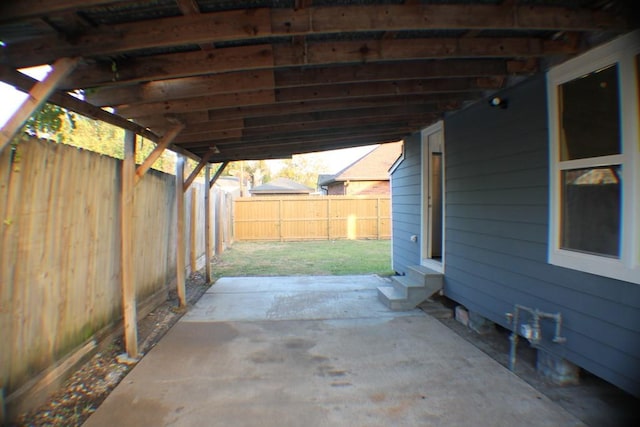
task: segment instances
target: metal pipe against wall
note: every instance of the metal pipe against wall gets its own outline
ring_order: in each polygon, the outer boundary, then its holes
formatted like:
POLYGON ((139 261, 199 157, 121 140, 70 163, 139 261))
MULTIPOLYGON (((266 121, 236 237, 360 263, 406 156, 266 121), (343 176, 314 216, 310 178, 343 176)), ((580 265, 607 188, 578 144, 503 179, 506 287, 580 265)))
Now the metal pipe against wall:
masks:
POLYGON ((514 372, 516 361, 516 354, 519 333, 518 328, 520 327, 522 335, 534 346, 538 345, 542 338, 542 331, 540 325, 540 319, 548 319, 554 321, 555 325, 555 330, 552 342, 560 344, 566 342, 566 338, 561 336, 562 318, 561 313, 550 313, 527 307, 519 304, 515 304, 513 313, 506 313, 507 320, 513 327, 510 337, 509 369, 514 372), (520 325, 520 311, 528 312, 533 322, 520 325))

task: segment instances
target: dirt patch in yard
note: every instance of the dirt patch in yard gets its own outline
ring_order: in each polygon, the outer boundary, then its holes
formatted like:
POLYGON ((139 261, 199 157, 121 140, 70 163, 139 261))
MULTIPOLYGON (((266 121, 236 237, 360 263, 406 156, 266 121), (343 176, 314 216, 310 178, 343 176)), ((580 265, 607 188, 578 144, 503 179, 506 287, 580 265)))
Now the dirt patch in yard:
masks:
MULTIPOLYGON (((122 338, 120 337, 107 345, 104 350, 95 355, 77 371, 72 376, 59 391, 50 397, 48 401, 35 410, 21 415, 17 423, 9 425, 16 426, 61 426, 68 427, 81 426, 134 366, 118 362, 117 357, 124 352, 122 338)), ((153 348, 156 344, 187 310, 178 310, 178 299, 175 290, 170 292, 167 300, 138 322, 138 335, 140 352, 146 353, 153 348)), ((188 306, 194 305, 209 287, 205 282, 205 276, 200 273, 194 273, 185 281, 188 306)))

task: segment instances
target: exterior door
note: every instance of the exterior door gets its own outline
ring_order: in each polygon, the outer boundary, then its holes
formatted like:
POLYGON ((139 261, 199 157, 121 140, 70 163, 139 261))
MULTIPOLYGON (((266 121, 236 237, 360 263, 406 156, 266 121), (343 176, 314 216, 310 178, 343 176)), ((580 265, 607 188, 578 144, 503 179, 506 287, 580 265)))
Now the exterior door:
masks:
POLYGON ((422 239, 421 252, 422 264, 439 271, 443 271, 444 243, 444 135, 442 121, 422 131, 422 239))

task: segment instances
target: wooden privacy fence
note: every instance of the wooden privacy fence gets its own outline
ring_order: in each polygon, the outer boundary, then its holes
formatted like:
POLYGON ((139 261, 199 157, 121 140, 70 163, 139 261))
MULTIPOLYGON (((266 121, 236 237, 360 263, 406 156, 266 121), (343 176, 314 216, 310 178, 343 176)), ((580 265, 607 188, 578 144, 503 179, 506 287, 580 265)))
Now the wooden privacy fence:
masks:
MULTIPOLYGON (((7 405, 24 394, 23 389, 45 370, 79 348, 84 348, 94 335, 117 323, 122 317, 122 304, 119 217, 122 161, 60 144, 32 140, 18 145, 14 154, 10 148, 0 152, 0 388, 4 393, 7 405)), ((133 254, 137 302, 151 309, 166 298, 169 287, 176 277, 176 185, 174 176, 150 170, 135 188, 133 222, 133 254)), ((204 228, 204 183, 196 183, 187 191, 185 205, 185 255, 187 271, 201 268, 205 259, 204 228)), ((212 221, 211 240, 219 250, 230 243, 231 198, 215 186, 210 193, 210 207, 219 218, 212 221)))
POLYGON ((234 238, 239 241, 285 241, 351 239, 389 239, 391 235, 391 214, 389 197, 361 196, 300 196, 287 196, 283 197, 256 197, 236 199, 234 213, 234 238))

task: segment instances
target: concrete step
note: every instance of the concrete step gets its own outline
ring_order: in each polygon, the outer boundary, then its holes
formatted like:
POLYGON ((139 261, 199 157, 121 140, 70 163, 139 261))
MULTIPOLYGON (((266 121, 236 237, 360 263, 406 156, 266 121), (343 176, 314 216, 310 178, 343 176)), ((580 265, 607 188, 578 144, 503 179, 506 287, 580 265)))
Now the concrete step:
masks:
POLYGON ((410 276, 393 276, 390 278, 394 288, 401 294, 405 296, 405 298, 413 300, 418 299, 423 300, 430 295, 425 296, 427 290, 423 283, 417 283, 411 280, 410 276))
POLYGON ((433 270, 417 265, 408 268, 408 274, 404 276, 391 276, 392 286, 387 286, 378 288, 378 295, 380 300, 386 305, 393 310, 407 310, 415 308, 421 303, 442 289, 442 274, 433 270))
POLYGON ((410 310, 416 307, 416 304, 408 300, 405 296, 392 286, 382 286, 377 288, 378 292, 378 299, 383 303, 390 309, 396 311, 401 311, 410 310))
POLYGON ((442 286, 442 273, 436 271, 420 265, 415 265, 407 267, 407 275, 412 281, 423 284, 430 287, 439 285, 442 286))

